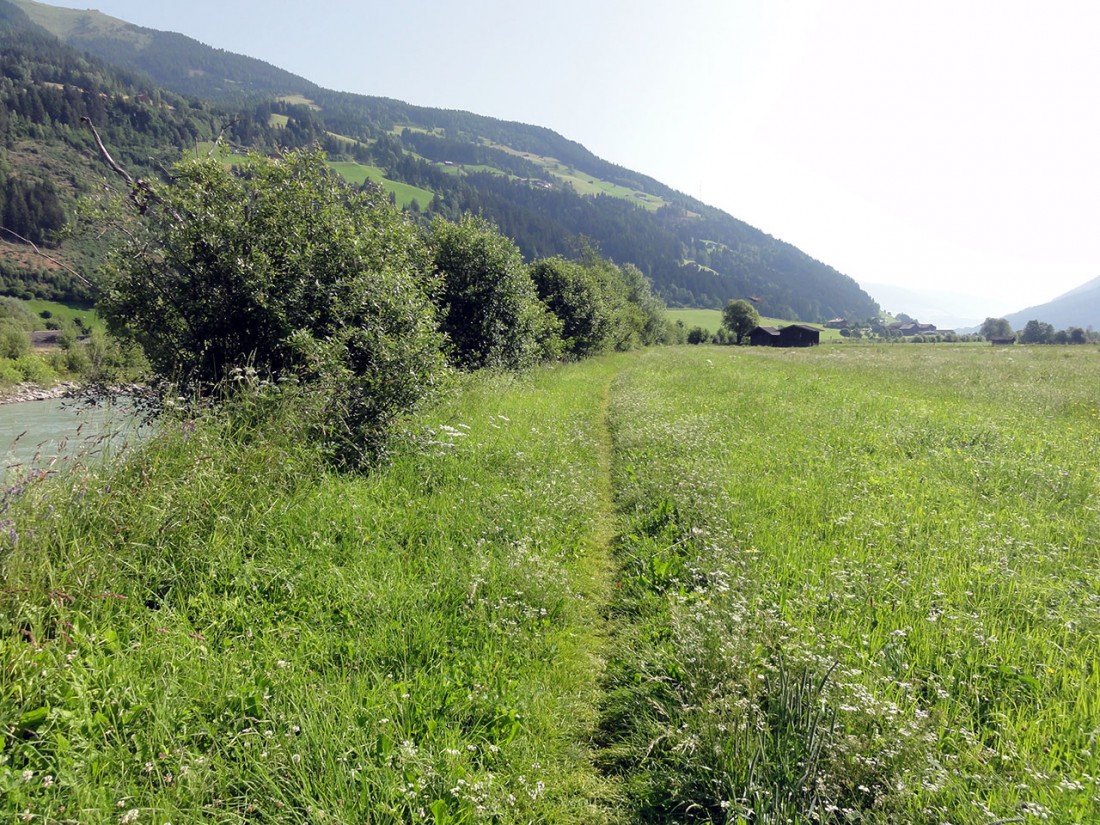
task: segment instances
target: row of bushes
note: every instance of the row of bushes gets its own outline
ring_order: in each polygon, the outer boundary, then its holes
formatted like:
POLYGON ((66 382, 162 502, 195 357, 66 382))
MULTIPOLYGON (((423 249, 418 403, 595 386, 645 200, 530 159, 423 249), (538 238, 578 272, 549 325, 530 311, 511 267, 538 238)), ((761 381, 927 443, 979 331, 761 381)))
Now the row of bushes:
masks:
POLYGON ((557 258, 526 264, 515 244, 480 217, 467 217, 455 224, 439 219, 424 231, 391 205, 383 192, 353 191, 328 169, 321 151, 299 151, 274 159, 254 155, 234 169, 205 158, 179 163, 168 183, 137 187, 132 194, 144 217, 139 228, 111 256, 101 308, 113 332, 139 342, 157 379, 190 396, 204 397, 244 367, 272 384, 293 385, 309 399, 310 430, 337 465, 359 466, 379 454, 394 420, 422 402, 450 369, 522 368, 543 360, 579 357, 666 340, 668 333, 662 305, 639 270, 610 263, 589 251, 578 262, 557 258))

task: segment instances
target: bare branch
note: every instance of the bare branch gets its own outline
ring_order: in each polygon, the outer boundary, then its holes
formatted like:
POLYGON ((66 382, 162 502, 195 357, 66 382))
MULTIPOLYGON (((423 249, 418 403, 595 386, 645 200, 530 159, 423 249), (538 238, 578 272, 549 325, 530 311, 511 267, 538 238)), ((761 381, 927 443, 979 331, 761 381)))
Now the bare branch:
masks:
POLYGON ((5 227, 0 226, 0 232, 3 232, 32 247, 36 254, 45 259, 59 266, 75 277, 86 286, 93 287, 93 284, 80 273, 65 263, 45 253, 33 242, 19 234, 5 227))
POLYGON ((130 186, 134 187, 138 185, 129 173, 119 164, 115 161, 107 149, 102 139, 90 118, 86 116, 83 116, 79 119, 88 126, 92 133, 102 156, 115 172, 125 179, 130 186))
POLYGON ((207 157, 211 157, 220 144, 227 129, 238 124, 240 120, 239 118, 233 118, 233 119, 224 124, 209 151, 207 157))
POLYGON ((163 205, 171 216, 179 222, 183 222, 182 216, 156 193, 150 184, 141 178, 135 179, 111 156, 91 119, 83 115, 80 120, 90 128, 102 157, 111 168, 130 185, 130 199, 141 214, 145 214, 151 203, 157 202, 163 205))

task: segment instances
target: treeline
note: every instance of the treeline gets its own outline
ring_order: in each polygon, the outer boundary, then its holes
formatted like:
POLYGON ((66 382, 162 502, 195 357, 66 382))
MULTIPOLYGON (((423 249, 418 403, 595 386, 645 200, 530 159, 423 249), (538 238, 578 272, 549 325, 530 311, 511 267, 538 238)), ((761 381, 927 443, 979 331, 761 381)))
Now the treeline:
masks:
POLYGON ((1100 339, 1100 334, 1077 327, 1071 327, 1057 331, 1052 324, 1036 320, 1029 320, 1021 331, 1017 334, 1018 342, 1028 344, 1086 344, 1100 339))
POLYGON ((0 295, 24 299, 40 299, 81 305, 94 303, 93 290, 86 284, 76 279, 68 272, 60 268, 52 268, 7 260, 0 258, 0 295))
POLYGON ((276 159, 253 155, 232 170, 208 158, 178 163, 169 181, 144 192, 146 208, 140 227, 112 257, 100 307, 113 331, 140 344, 158 380, 189 397, 207 397, 247 374, 269 387, 296 388, 307 433, 339 466, 359 466, 378 456, 395 421, 429 395, 449 370, 520 369, 543 361, 576 358, 665 341, 669 333, 663 306, 637 268, 617 265, 586 249, 577 261, 554 256, 527 265, 517 245, 482 217, 464 216, 454 223, 438 217, 425 230, 375 190, 354 191, 330 170, 321 151, 294 151, 276 159))
POLYGON ((36 244, 50 244, 66 222, 66 216, 55 188, 49 179, 29 180, 11 174, 0 164, 0 231, 0 240, 13 240, 26 239, 36 244), (13 237, 12 232, 21 237, 13 237))
POLYGON ((232 144, 265 148, 277 145, 306 145, 326 138, 324 127, 308 108, 273 101, 229 111, 164 91, 66 47, 50 36, 0 31, 0 125, 4 125, 4 142, 8 148, 21 139, 61 141, 93 157, 95 147, 82 121, 86 118, 95 124, 108 144, 114 146, 120 159, 142 171, 152 173, 178 159, 180 152, 219 135, 232 144), (272 125, 273 112, 287 116, 285 125, 272 125))

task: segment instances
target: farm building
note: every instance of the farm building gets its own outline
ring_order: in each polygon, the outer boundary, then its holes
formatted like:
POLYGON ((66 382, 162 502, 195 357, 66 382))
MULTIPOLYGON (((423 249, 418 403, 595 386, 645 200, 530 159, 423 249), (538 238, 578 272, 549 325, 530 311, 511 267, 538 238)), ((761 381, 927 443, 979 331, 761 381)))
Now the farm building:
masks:
POLYGON ((988 339, 993 346, 1006 345, 1013 345, 1016 340, 1016 335, 1011 336, 992 336, 988 339))
POLYGON ((810 326, 799 324, 792 324, 779 329, 779 347, 802 347, 817 346, 820 342, 820 330, 810 326))
POLYGON ((773 327, 767 326, 756 326, 749 334, 750 346, 779 346, 779 330, 773 327))
POLYGON ((814 327, 800 324, 792 324, 778 329, 770 326, 758 326, 749 333, 749 340, 751 346, 800 347, 815 346, 819 344, 820 330, 814 327))

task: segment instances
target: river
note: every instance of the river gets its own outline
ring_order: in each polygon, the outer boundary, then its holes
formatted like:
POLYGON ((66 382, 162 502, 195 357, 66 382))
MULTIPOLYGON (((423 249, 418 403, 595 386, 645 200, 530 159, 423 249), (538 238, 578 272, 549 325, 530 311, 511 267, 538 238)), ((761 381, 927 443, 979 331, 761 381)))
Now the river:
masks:
POLYGON ((140 436, 141 429, 125 402, 91 407, 76 399, 48 399, 44 400, 0 404, 0 479, 32 469, 58 466, 75 459, 83 461, 100 461, 119 452, 127 443, 140 436))

